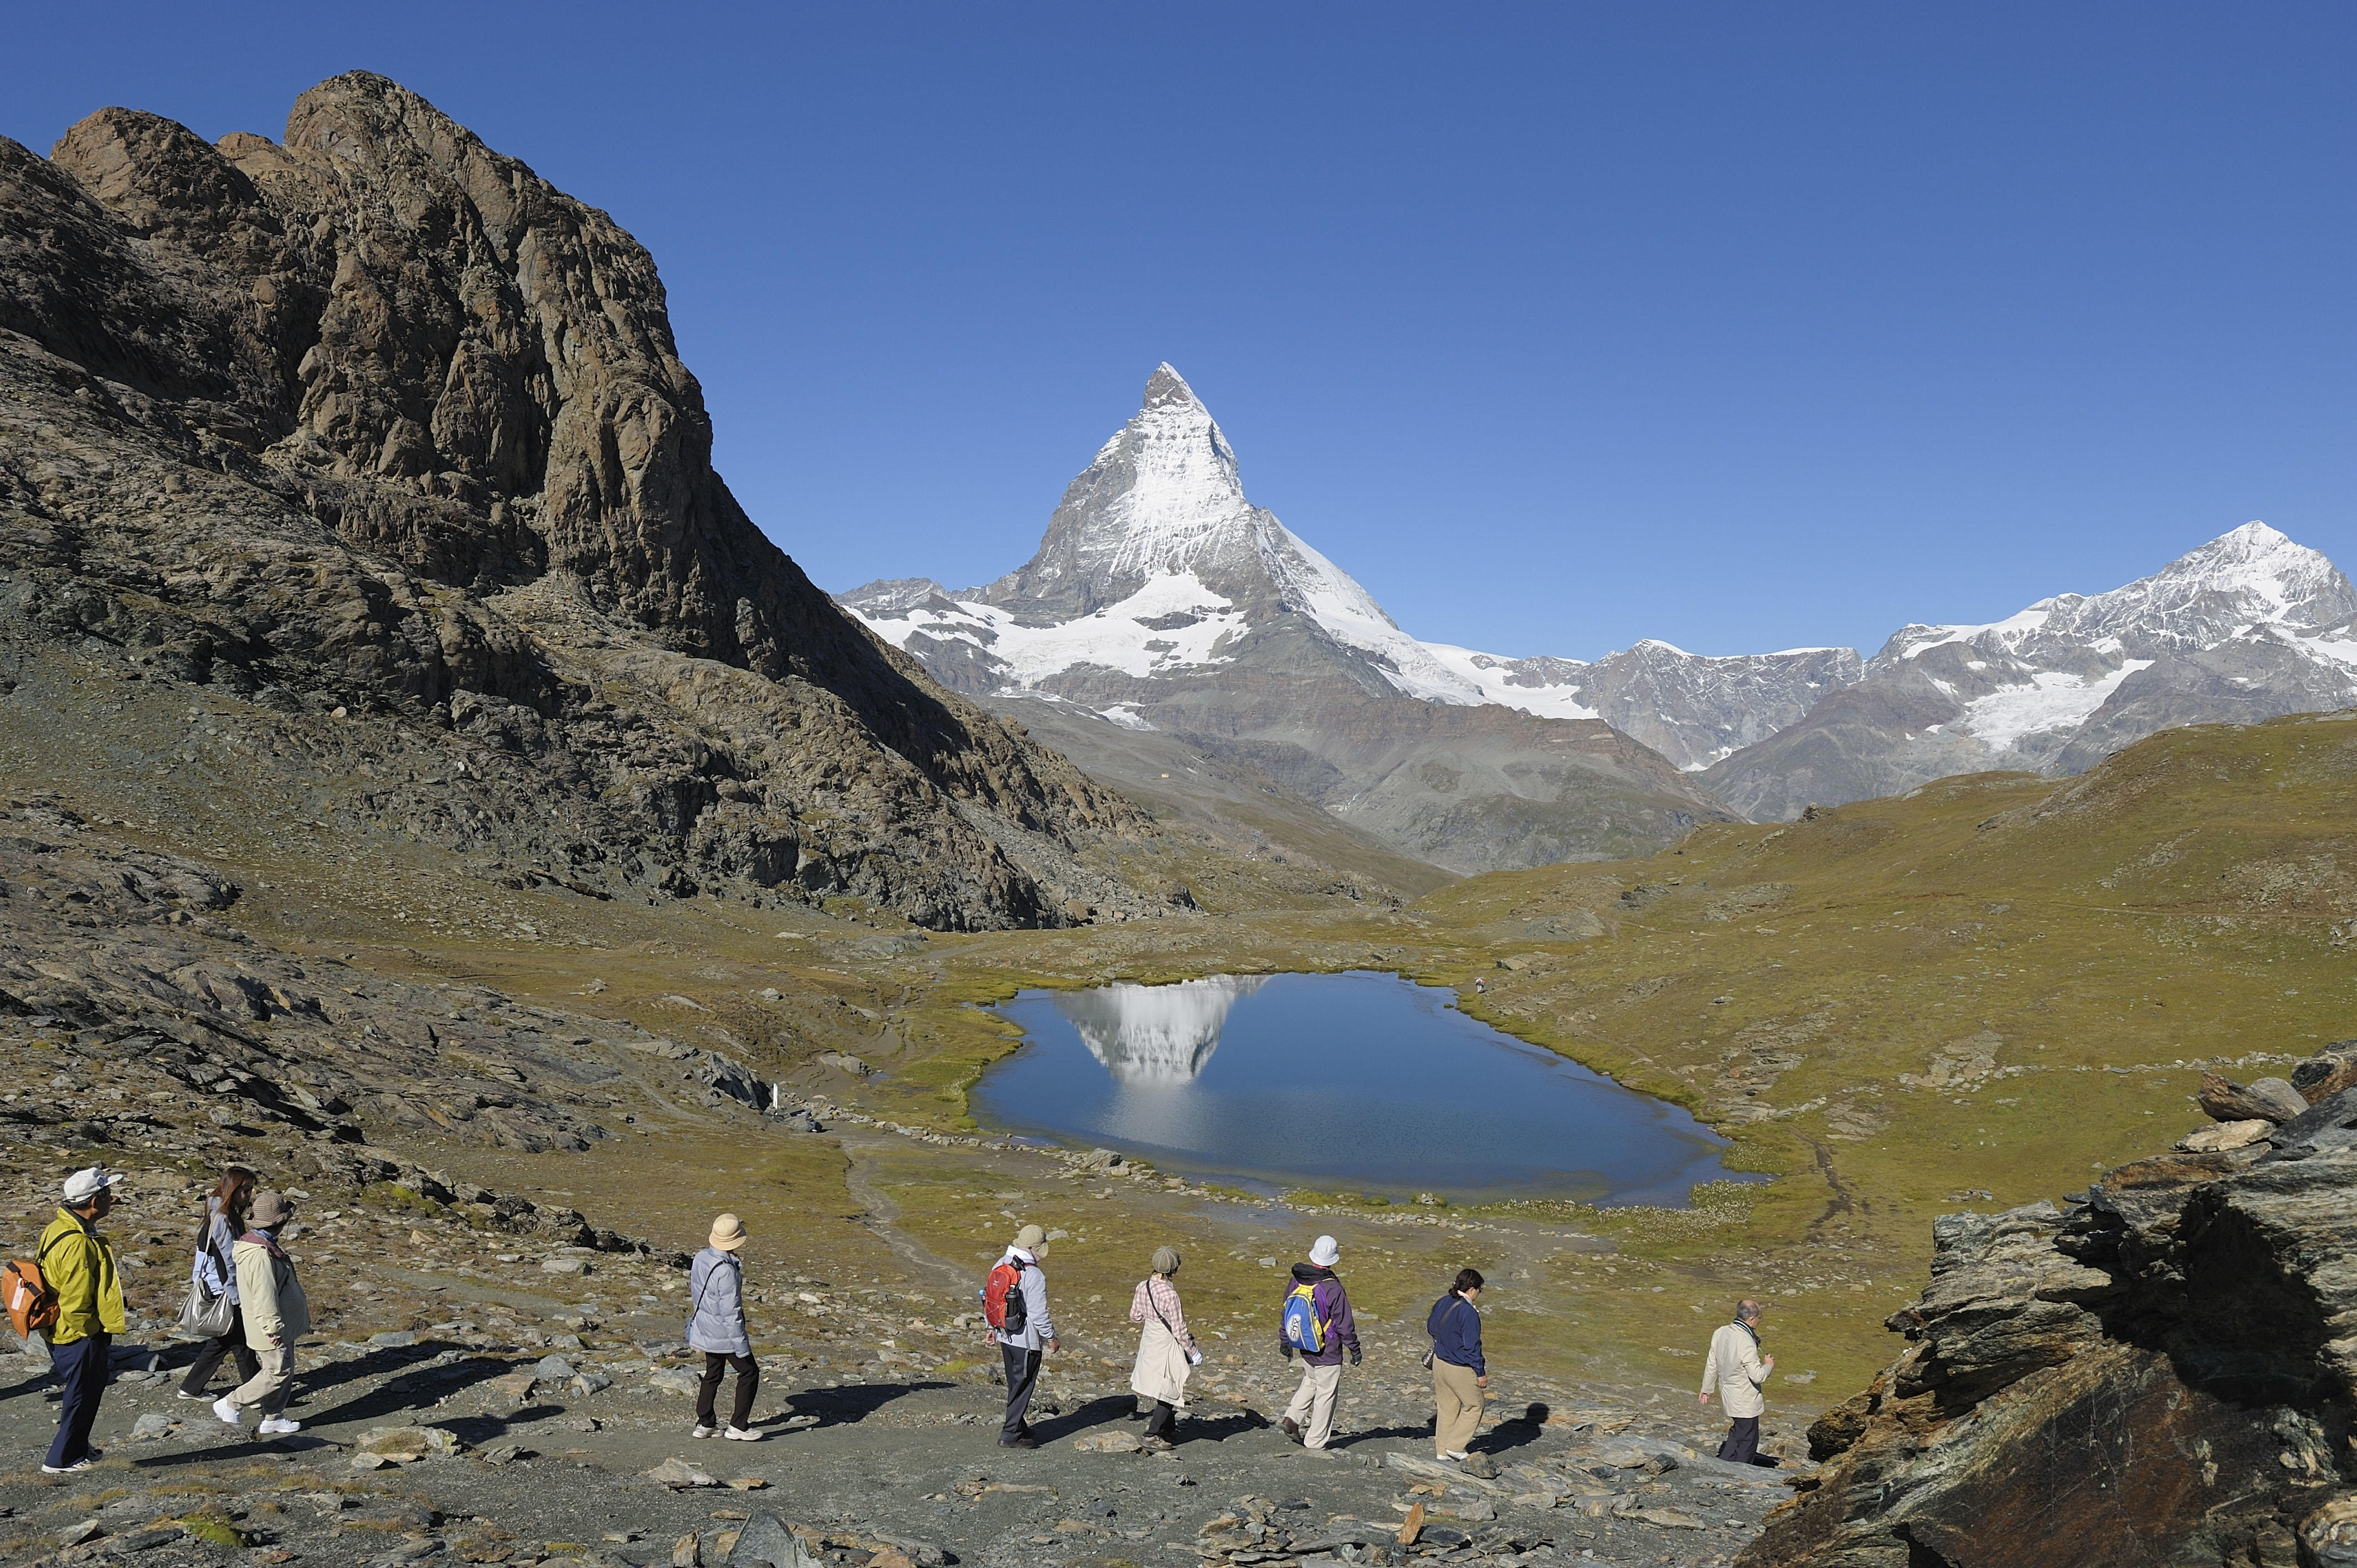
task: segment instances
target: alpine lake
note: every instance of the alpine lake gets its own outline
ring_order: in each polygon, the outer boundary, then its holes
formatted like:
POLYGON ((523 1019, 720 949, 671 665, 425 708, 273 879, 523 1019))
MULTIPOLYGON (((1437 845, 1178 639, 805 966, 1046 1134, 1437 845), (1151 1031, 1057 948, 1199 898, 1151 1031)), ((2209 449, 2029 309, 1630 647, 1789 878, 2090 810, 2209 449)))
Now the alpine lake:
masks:
POLYGON ((1456 1201, 1539 1196, 1598 1204, 1682 1206, 1696 1183, 1766 1179, 1723 1168, 1724 1142, 1681 1108, 1630 1090, 1555 1054, 1516 1040, 1458 1011, 1454 993, 1377 972, 1209 977, 1164 985, 1114 984, 1082 991, 1027 990, 995 1010, 1025 1031, 1026 1045, 985 1073, 972 1095, 975 1115, 987 1126, 1015 1134, 1114 1149, 1178 1173, 1268 1193, 1303 1187, 1405 1200, 1434 1194, 1456 1201))

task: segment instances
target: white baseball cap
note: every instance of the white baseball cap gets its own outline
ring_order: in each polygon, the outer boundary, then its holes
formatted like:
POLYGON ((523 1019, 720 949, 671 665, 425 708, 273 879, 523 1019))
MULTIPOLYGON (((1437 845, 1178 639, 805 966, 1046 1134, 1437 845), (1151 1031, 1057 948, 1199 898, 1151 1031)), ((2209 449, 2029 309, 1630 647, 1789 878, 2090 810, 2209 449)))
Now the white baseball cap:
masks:
POLYGON ((102 1164, 76 1171, 66 1179, 62 1189, 64 1200, 68 1206, 77 1207, 90 1201, 102 1191, 117 1186, 125 1179, 124 1173, 111 1172, 102 1164))
POLYGON ((1339 1245, 1331 1235, 1321 1235, 1315 1241, 1309 1254, 1311 1263, 1319 1267, 1329 1267, 1339 1260, 1339 1245))

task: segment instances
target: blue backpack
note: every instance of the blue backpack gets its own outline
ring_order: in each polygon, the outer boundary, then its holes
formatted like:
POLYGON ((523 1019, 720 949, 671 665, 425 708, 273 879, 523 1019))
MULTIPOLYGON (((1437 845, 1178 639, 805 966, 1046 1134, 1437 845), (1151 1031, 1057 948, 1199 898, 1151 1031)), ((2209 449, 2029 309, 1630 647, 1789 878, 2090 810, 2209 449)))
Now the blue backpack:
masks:
POLYGON ((1286 1343, 1308 1354, 1319 1353, 1323 1348, 1325 1327, 1318 1314, 1312 1283, 1296 1283, 1285 1299, 1281 1335, 1286 1343))

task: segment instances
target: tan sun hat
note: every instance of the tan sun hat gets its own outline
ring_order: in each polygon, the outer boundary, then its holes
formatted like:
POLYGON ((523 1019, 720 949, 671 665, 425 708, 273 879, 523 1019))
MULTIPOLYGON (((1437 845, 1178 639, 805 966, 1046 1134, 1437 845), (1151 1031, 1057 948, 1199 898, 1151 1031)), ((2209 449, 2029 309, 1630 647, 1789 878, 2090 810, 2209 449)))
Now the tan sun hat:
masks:
POLYGON ((255 1230, 269 1229, 284 1223, 293 1215, 292 1206, 281 1193, 273 1189, 263 1189, 254 1195, 249 1210, 247 1223, 255 1230))
POLYGON ((726 1251, 735 1251, 743 1246, 748 1239, 748 1234, 739 1218, 732 1213, 722 1213, 713 1223, 708 1240, 712 1247, 726 1251))
POLYGON ((1045 1231, 1038 1224, 1027 1224, 1019 1230, 1013 1242, 1014 1248, 1031 1254, 1035 1257, 1044 1256, 1047 1247, 1045 1231))

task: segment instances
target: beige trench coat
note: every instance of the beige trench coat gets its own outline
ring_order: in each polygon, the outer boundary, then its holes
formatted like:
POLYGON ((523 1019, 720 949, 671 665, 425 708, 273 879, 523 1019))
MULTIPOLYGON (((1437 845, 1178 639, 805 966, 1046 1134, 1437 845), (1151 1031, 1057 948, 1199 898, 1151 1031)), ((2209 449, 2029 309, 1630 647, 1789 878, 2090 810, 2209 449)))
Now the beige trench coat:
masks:
POLYGON ((1186 1408, 1185 1390, 1191 1369, 1188 1358, 1188 1348, 1178 1339, 1161 1319, 1149 1310, 1146 1315, 1132 1375, 1132 1390, 1141 1398, 1166 1402, 1180 1411, 1186 1408))

